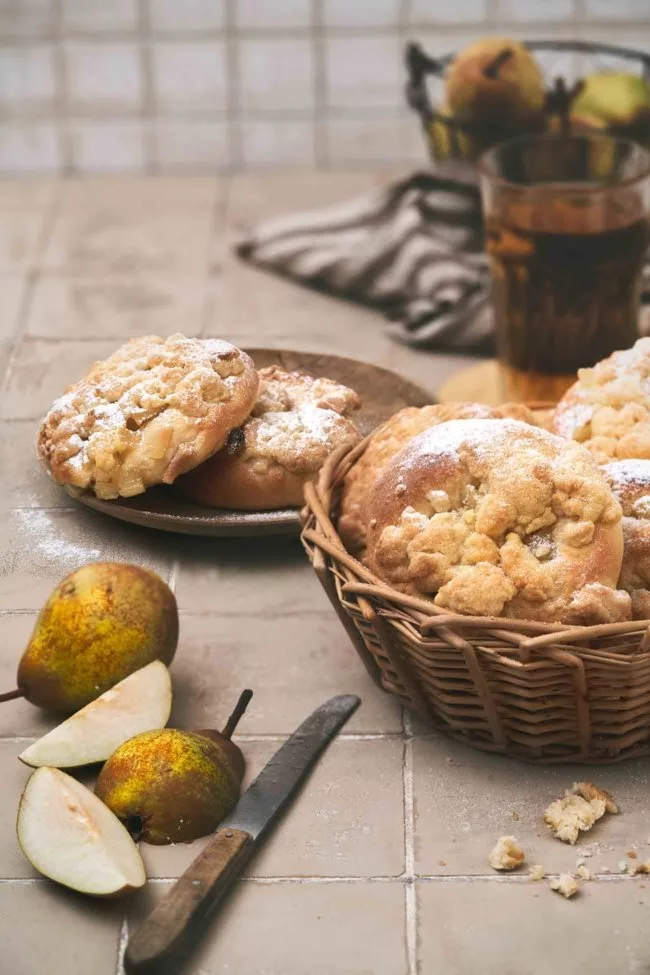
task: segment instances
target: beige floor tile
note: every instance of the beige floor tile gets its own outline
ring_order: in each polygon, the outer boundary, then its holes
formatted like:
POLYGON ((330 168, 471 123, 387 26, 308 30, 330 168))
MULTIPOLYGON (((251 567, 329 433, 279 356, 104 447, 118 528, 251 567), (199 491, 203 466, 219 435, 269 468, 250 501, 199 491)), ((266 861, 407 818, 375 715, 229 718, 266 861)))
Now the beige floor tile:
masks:
MULTIPOLYGON (((0 307, 0 342, 5 342, 10 340, 18 330, 20 322, 20 316, 26 284, 26 276, 23 272, 10 275, 3 276, 0 282, 2 290, 2 303, 0 307)), ((0 210, 0 226, 2 223, 2 215, 0 210)))
MULTIPOLYGON (((36 614, 0 615, 0 629, 2 633, 2 645, 0 649, 0 694, 16 687, 17 667, 21 656, 28 643, 37 618, 36 614)), ((45 712, 22 699, 0 703, 0 738, 29 737, 40 737, 61 721, 60 717, 45 712)), ((3 869, 0 865, 0 877, 3 869)))
POLYGON ((234 176, 231 181, 227 211, 229 228, 234 232, 246 229, 253 223, 280 215, 297 213, 302 210, 330 206, 346 202, 383 186, 405 174, 404 169, 387 167, 373 172, 350 171, 332 172, 306 171, 244 174, 234 176))
POLYGON ((232 539, 179 537, 174 547, 181 558, 176 591, 180 611, 186 613, 199 612, 246 616, 259 615, 266 618, 329 612, 331 606, 298 540, 281 538, 257 539, 232 539))
POLYGON ((399 732, 401 728, 401 709, 397 700, 381 691, 367 673, 334 612, 326 615, 306 615, 300 618, 265 619, 256 615, 246 620, 216 616, 181 616, 181 638, 173 669, 175 699, 172 722, 182 726, 208 727, 222 725, 244 686, 254 689, 254 697, 241 724, 241 731, 250 734, 287 734, 292 732, 311 711, 329 697, 341 693, 356 693, 362 698, 362 705, 345 727, 348 732, 399 732))
POLYGON ((3 484, 0 496, 0 509, 23 507, 70 507, 73 503, 68 495, 49 478, 39 463, 36 456, 36 441, 38 429, 38 420, 0 422, 0 469, 3 475, 3 484))
POLYGON ((125 902, 93 901, 45 882, 26 884, 0 884, 0 942, 2 946, 2 970, 9 975, 41 975, 59 973, 67 975, 114 975, 117 963, 119 934, 125 902))
POLYGON ((416 383, 433 396, 435 402, 436 394, 441 385, 455 373, 469 368, 476 364, 479 360, 475 357, 444 353, 421 349, 412 348, 395 341, 393 345, 393 355, 391 363, 391 367, 394 371, 416 383))
POLYGON ((419 883, 418 890, 419 971, 426 973, 443 972, 447 975, 549 975, 591 975, 609 972, 646 973, 650 957, 650 939, 647 922, 650 891, 638 878, 620 883, 599 881, 584 884, 579 894, 569 901, 551 891, 545 882, 504 883, 484 881, 472 882, 419 883))
POLYGON ((206 280, 200 276, 152 274, 146 273, 137 277, 77 278, 43 273, 36 282, 27 315, 26 331, 29 335, 43 338, 124 340, 135 336, 154 334, 166 336, 178 332, 191 336, 200 334, 203 323, 203 308, 206 295, 206 280))
POLYGON ((325 296, 271 274, 230 260, 224 270, 208 325, 207 334, 224 336, 245 347, 297 348, 308 351, 336 353, 363 359, 389 367, 395 356, 395 342, 385 334, 383 318, 373 311, 325 296))
MULTIPOLYGON (((20 797, 25 785, 33 770, 29 768, 19 761, 18 756, 29 743, 25 741, 0 740, 0 777, 2 784, 0 791, 0 875, 3 879, 34 878, 40 876, 21 851, 16 834, 16 819, 20 797)), ((0 884, 0 894, 4 887, 0 884)))
POLYGON ((0 517, 0 535, 2 542, 0 553, 0 609, 23 610, 39 610, 52 589, 66 574, 87 563, 97 561, 117 561, 132 562, 151 567, 167 579, 173 555, 168 539, 147 530, 124 525, 78 506, 74 511, 23 509, 2 513, 0 517))
POLYGON ((486 857, 500 835, 514 835, 525 850, 529 864, 540 863, 549 871, 571 871, 586 848, 590 870, 600 871, 604 866, 613 871, 628 850, 638 850, 638 858, 650 859, 650 847, 645 843, 650 834, 649 761, 643 759, 622 765, 599 768, 584 766, 535 767, 478 752, 441 737, 414 742, 414 790, 415 804, 416 872, 420 874, 451 875, 486 875, 492 873, 486 857), (621 815, 604 817, 572 847, 553 838, 543 821, 543 813, 549 802, 562 796, 575 780, 591 780, 611 791, 621 806, 621 815))
POLYGON ((58 199, 63 182, 55 178, 35 178, 6 179, 0 180, 0 210, 26 210, 47 209, 58 199))
POLYGON ((5 419, 40 419, 49 408, 53 401, 62 394, 67 386, 81 378, 96 360, 107 356, 114 351, 118 343, 111 341, 54 343, 43 340, 26 338, 22 340, 18 349, 0 401, 0 416, 5 419))
MULTIPOLYGON (((14 273, 0 277, 0 285, 3 297, 0 307, 0 388, 3 381, 14 341, 20 330, 26 285, 26 273, 14 273)), ((3 219, 0 210, 0 221, 3 219)))
POLYGON ((432 393, 454 372, 472 365, 477 361, 474 357, 440 354, 405 346, 387 333, 387 323, 380 312, 318 293, 271 273, 230 258, 224 263, 206 333, 228 338, 245 347, 263 346, 281 348, 296 348, 351 356, 387 367, 417 383, 432 393))
POLYGON ((63 181, 62 186, 62 210, 94 209, 100 200, 101 205, 124 212, 135 210, 156 210, 172 207, 189 209, 194 208, 208 210, 225 197, 228 181, 217 177, 163 177, 114 175, 116 176, 92 176, 79 180, 63 181))
MULTIPOLYGON (((257 885, 246 881, 237 887, 210 926, 194 953, 176 975, 317 975, 406 975, 407 968, 404 928, 404 895, 401 883, 350 883, 257 885)), ((167 884, 154 884, 134 899, 131 929, 135 928, 168 888, 167 884)))
MULTIPOLYGON (((320 760, 300 794, 286 813, 250 868, 250 874, 260 877, 320 876, 331 877, 400 876, 404 868, 403 796, 402 789, 402 741, 379 739, 359 741, 340 739, 332 744, 320 760)), ((201 842, 187 846, 181 844, 169 847, 141 846, 149 877, 174 877, 183 872, 206 842, 201 842)), ((255 776, 281 745, 278 741, 253 742, 241 740, 240 744, 247 759, 247 783, 255 776)))
POLYGON ((140 275, 146 273, 202 274, 207 266, 214 219, 210 208, 199 208, 178 212, 172 207, 144 209, 133 206, 116 209, 102 201, 93 207, 68 208, 61 211, 53 229, 43 260, 43 267, 52 270, 62 270, 77 276, 119 274, 140 275))
POLYGON ((30 210, 7 209, 0 212, 0 274, 13 273, 32 269, 39 260, 45 241, 45 235, 48 229, 48 220, 45 210, 38 209, 30 210))

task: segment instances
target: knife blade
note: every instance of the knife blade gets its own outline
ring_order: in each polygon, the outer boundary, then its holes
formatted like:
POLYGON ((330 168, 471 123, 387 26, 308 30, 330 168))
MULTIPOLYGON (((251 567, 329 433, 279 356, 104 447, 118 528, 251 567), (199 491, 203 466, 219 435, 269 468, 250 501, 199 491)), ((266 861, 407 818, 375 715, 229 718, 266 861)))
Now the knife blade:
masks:
POLYGON ((274 755, 241 798, 205 848, 154 909, 128 942, 124 962, 127 975, 145 975, 164 972, 171 964, 178 965, 190 946, 194 945, 206 923, 291 800, 323 751, 360 704, 360 699, 353 695, 340 695, 327 701, 312 713, 274 755))

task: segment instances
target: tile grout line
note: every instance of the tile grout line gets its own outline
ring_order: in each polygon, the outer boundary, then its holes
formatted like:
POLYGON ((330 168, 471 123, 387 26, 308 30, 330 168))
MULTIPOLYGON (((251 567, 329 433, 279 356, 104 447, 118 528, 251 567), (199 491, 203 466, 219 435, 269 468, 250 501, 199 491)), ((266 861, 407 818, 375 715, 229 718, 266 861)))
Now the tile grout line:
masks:
POLYGON ((149 11, 146 0, 137 0, 137 9, 138 27, 137 42, 138 56, 141 78, 141 103, 139 116, 144 160, 144 172, 149 175, 158 173, 160 169, 157 148, 158 144, 155 129, 158 112, 156 87, 154 82, 151 29, 149 11))
POLYGON ((118 953, 117 958, 116 975, 124 975, 124 959, 129 937, 128 923, 128 919, 125 917, 122 922, 120 929, 118 943, 118 953))
MULTIPOLYGON (((339 733, 336 737, 336 741, 356 742, 371 741, 399 741, 403 737, 398 733, 382 733, 339 733)), ((234 740, 249 743, 284 743, 291 735, 294 729, 281 733, 266 733, 234 734, 234 740)), ((35 741, 40 735, 13 735, 0 733, 0 741, 18 742, 23 741, 35 741)), ((37 617, 39 613, 30 611, 29 615, 37 617)))
POLYGON ((221 287, 222 279, 224 252, 216 253, 218 244, 222 247, 227 246, 227 222, 230 203, 231 185, 231 175, 221 175, 219 180, 217 196, 213 206, 212 219, 206 264, 204 271, 204 288, 201 312, 201 320, 200 335, 203 339, 210 330, 210 326, 214 324, 218 307, 217 292, 221 287))
POLYGON ((25 271, 25 279, 24 290, 21 296, 15 330, 12 336, 11 345, 4 373, 0 380, 0 394, 7 392, 20 346, 26 332, 28 314, 34 289, 40 277, 42 260, 62 206, 62 196, 61 181, 57 180, 57 194, 53 201, 44 209, 41 228, 37 244, 33 264, 25 271))
POLYGON ((180 558, 175 558, 172 563, 167 581, 167 584, 171 592, 175 594, 178 576, 180 569, 180 558))
MULTIPOLYGON (((304 876, 276 876, 266 877, 249 876, 241 878, 241 882, 258 886, 291 885, 326 885, 339 884, 361 885, 366 883, 404 885, 407 878, 403 876, 327 876, 308 875, 304 876)), ((485 883, 493 885, 533 885, 540 889, 548 886, 542 881, 532 881, 528 875, 524 874, 518 876, 472 875, 457 874, 459 875, 418 875, 413 879, 425 883, 485 883)), ((635 876, 625 873, 594 873, 595 880, 584 883, 590 884, 609 883, 631 883, 643 881, 645 875, 639 874, 635 876)), ((23 886, 43 884, 52 884, 51 880, 44 876, 25 878, 0 878, 0 886, 13 884, 23 886)), ((156 885, 177 883, 178 875, 168 877, 149 877, 146 882, 156 885)), ((559 872, 546 874, 544 880, 549 880, 559 877, 559 872)))
POLYGON ((413 739, 410 713, 405 707, 403 711, 404 741, 403 766, 403 801, 405 857, 404 884, 407 967, 409 975, 417 975, 418 970, 417 947, 417 906, 415 882, 414 806, 413 769, 413 739))
POLYGON ((226 118, 228 126, 229 142, 229 160, 228 171, 232 173, 241 171, 245 168, 241 124, 241 100, 240 41, 236 13, 236 0, 225 0, 224 8, 225 16, 224 32, 225 54, 228 77, 226 118))

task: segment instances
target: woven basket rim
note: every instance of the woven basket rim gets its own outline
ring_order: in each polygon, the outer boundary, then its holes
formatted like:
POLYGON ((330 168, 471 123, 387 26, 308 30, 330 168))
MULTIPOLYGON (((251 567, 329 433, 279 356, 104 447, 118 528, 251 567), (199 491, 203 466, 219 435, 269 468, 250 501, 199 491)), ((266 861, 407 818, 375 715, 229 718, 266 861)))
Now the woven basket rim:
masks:
MULTIPOLYGON (((399 608, 421 628, 446 626, 460 628, 471 640, 471 630, 498 630, 511 635, 524 653, 533 649, 538 650, 547 645, 570 644, 603 637, 645 632, 644 642, 650 650, 650 619, 581 626, 550 622, 529 621, 502 617, 473 616, 455 613, 437 606, 431 600, 402 593, 382 580, 346 550, 333 520, 328 498, 335 495, 349 469, 364 453, 371 439, 386 424, 382 424, 355 446, 339 448, 331 454, 321 470, 318 479, 305 487, 305 507, 301 514, 303 526, 302 541, 318 546, 345 569, 346 580, 341 591, 380 601, 384 600, 399 608), (310 527, 308 523, 311 512, 316 527, 310 527)), ((556 404, 543 402, 526 403, 531 409, 548 409, 556 404)))

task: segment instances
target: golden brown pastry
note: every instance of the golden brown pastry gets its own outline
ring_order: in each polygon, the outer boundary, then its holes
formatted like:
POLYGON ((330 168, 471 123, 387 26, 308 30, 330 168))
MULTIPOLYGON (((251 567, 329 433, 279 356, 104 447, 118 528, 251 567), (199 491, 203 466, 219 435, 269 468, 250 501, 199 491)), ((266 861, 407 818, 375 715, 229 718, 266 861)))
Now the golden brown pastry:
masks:
POLYGON ((630 459, 610 463, 604 466, 603 471, 622 508, 623 514, 622 524, 624 541, 624 554, 619 586, 631 595, 634 619, 650 619, 650 460, 630 459))
POLYGON ((353 446, 359 439, 358 432, 346 414, 360 408, 360 399, 354 391, 328 378, 315 378, 296 372, 288 373, 275 366, 260 370, 260 390, 252 415, 227 447, 178 482, 178 488, 191 500, 213 507, 248 510, 263 510, 302 505, 305 482, 316 475, 331 452, 340 445, 353 446))
POLYGON ((650 458, 650 338, 642 338, 630 349, 616 352, 593 367, 579 370, 577 382, 569 389, 556 408, 553 420, 553 428, 556 433, 584 444, 601 464, 614 460, 632 458, 650 458))
POLYGON ((181 474, 197 466, 225 443, 231 430, 241 424, 255 404, 259 380, 251 357, 229 343, 218 339, 195 339, 176 334, 165 340, 154 335, 130 340, 104 361, 96 362, 85 376, 57 399, 42 422, 38 442, 39 458, 56 482, 92 491, 100 498, 131 497, 158 483, 170 484, 181 474))
POLYGON ((369 504, 367 562, 377 575, 402 592, 433 598, 436 605, 458 613, 583 624, 630 618, 630 596, 615 590, 623 555, 621 509, 591 455, 583 448, 530 425, 512 420, 454 420, 431 428, 411 441, 384 469, 375 482, 369 504))
POLYGON ((366 501, 370 493, 376 477, 386 464, 405 444, 430 427, 454 419, 469 419, 512 418, 537 425, 534 414, 522 404, 506 404, 496 407, 469 402, 454 402, 426 406, 421 408, 408 407, 398 412, 374 433, 362 455, 348 473, 344 481, 339 512, 338 531, 346 547, 353 553, 359 553, 364 549, 366 540, 366 501))

